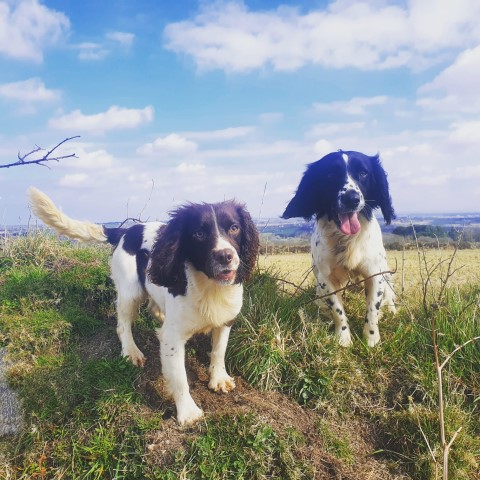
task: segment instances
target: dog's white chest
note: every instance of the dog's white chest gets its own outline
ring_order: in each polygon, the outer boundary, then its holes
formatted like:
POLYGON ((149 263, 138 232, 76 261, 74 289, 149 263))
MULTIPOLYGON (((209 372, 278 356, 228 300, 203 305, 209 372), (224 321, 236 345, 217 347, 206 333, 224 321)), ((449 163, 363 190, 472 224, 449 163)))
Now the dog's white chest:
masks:
POLYGON ((239 284, 231 285, 221 285, 213 281, 200 272, 195 272, 191 274, 187 274, 188 282, 187 294, 188 302, 188 308, 191 309, 191 315, 197 317, 196 322, 201 329, 206 328, 218 327, 234 319, 240 311, 242 303, 243 286, 239 284))

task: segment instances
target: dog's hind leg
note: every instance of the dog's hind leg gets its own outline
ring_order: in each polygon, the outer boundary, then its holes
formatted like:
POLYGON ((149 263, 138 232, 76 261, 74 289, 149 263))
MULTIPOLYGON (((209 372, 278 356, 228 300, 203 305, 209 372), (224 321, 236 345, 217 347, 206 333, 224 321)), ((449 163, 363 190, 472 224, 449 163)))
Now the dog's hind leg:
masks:
POLYGON ((129 358, 132 363, 137 366, 143 366, 145 362, 145 357, 135 343, 132 333, 132 326, 138 315, 138 310, 141 303, 145 300, 146 294, 141 284, 137 274, 136 261, 135 256, 129 254, 123 250, 121 243, 113 253, 111 261, 111 268, 112 278, 116 287, 117 293, 116 308, 117 306, 117 333, 121 343, 122 349, 122 355, 129 358))
POLYGON ((138 314, 138 309, 144 298, 126 298, 119 293, 117 299, 117 331, 122 347, 122 355, 129 358, 132 363, 137 366, 144 366, 146 358, 137 346, 133 338, 132 331, 132 326, 138 314))

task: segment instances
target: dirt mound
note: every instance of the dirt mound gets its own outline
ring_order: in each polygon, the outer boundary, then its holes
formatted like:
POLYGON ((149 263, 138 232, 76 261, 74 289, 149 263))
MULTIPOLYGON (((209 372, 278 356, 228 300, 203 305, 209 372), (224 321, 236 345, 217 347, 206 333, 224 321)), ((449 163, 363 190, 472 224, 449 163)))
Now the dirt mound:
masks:
MULTIPOLYGON (((208 390, 208 353, 210 342, 209 337, 200 334, 187 344, 188 355, 186 362, 187 372, 192 396, 208 417, 219 415, 253 414, 264 423, 270 425, 278 434, 292 428, 304 437, 305 443, 297 453, 302 460, 312 466, 315 473, 315 479, 369 480, 396 480, 409 478, 405 476, 392 474, 386 462, 375 458, 373 454, 377 449, 375 433, 372 426, 358 423, 358 419, 350 424, 344 420, 338 423, 333 422, 331 431, 335 432, 337 428, 352 440, 350 444, 354 455, 354 462, 343 462, 329 453, 318 427, 322 413, 308 408, 304 408, 279 392, 261 392, 253 388, 240 377, 235 377, 236 389, 228 394, 218 394, 208 390)), ((158 350, 158 343, 153 335, 142 337, 138 343, 147 356, 148 361, 143 373, 139 378, 137 387, 145 396, 150 407, 164 412, 161 428, 149 440, 148 452, 149 461, 159 464, 168 464, 172 462, 177 452, 186 447, 188 441, 201 433, 198 426, 183 428, 176 423, 173 402, 168 399, 164 388, 158 350)))

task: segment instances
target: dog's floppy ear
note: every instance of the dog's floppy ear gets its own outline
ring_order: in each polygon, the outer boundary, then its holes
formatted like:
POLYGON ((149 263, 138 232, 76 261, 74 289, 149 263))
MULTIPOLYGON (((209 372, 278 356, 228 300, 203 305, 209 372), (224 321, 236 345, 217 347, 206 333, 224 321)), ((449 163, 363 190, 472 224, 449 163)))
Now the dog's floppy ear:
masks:
POLYGON ((248 280, 255 266, 259 247, 259 238, 258 231, 249 213, 242 204, 235 207, 240 218, 242 235, 239 254, 240 260, 240 265, 237 274, 236 283, 241 283, 248 280))
POLYGON ((327 212, 327 208, 322 197, 322 187, 319 185, 322 180, 322 167, 318 161, 307 166, 307 170, 305 171, 295 194, 287 206, 281 218, 286 219, 296 217, 302 217, 306 220, 310 220, 314 214, 319 218, 327 212))
POLYGON ((153 284, 166 287, 171 294, 175 296, 180 295, 185 295, 187 286, 187 282, 185 270, 185 254, 183 246, 184 241, 183 236, 186 221, 184 212, 180 209, 173 213, 169 222, 161 229, 155 242, 151 254, 151 261, 148 273, 149 278, 153 284))
POLYGON ((374 181, 373 191, 369 193, 369 199, 368 204, 373 208, 381 207, 380 208, 386 224, 390 224, 392 220, 396 218, 389 190, 387 175, 380 161, 379 155, 375 155, 377 156, 371 157, 373 174, 375 183, 374 181))

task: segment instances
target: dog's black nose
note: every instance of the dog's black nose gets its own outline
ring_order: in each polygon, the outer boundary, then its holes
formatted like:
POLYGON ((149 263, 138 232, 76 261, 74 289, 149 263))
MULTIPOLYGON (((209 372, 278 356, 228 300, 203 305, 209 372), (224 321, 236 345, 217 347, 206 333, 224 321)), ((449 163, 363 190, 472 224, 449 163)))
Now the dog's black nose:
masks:
POLYGON ((346 208, 354 210, 355 209, 359 206, 361 198, 359 192, 358 192, 354 190, 349 190, 343 194, 341 198, 341 200, 343 204, 346 208))
POLYGON ((213 253, 213 256, 214 260, 223 265, 228 265, 232 260, 234 256, 233 252, 232 250, 227 248, 227 249, 218 250, 213 253))

